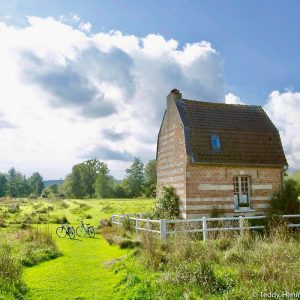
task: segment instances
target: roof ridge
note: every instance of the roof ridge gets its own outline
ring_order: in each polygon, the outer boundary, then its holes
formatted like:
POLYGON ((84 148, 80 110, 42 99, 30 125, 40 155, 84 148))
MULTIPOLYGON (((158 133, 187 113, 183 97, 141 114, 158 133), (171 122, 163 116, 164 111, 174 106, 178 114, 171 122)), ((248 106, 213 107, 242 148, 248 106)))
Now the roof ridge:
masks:
POLYGON ((232 106, 249 107, 253 107, 262 108, 262 106, 260 105, 256 105, 250 104, 252 105, 246 104, 229 104, 222 102, 214 102, 198 100, 182 99, 180 99, 184 102, 189 102, 202 104, 217 105, 228 106, 232 106))

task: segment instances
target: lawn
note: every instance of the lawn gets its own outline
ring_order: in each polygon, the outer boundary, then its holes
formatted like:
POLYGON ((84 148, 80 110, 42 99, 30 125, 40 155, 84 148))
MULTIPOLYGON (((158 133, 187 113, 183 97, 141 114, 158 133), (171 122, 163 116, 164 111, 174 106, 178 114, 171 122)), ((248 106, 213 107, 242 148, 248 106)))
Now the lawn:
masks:
MULTIPOLYGON (((116 246, 111 246, 103 239, 101 235, 97 234, 94 239, 86 238, 71 240, 67 237, 63 239, 55 238, 58 248, 63 255, 55 259, 44 262, 32 267, 26 267, 23 276, 25 282, 29 289, 25 299, 41 299, 45 300, 56 299, 117 299, 114 293, 114 287, 120 279, 120 275, 114 274, 111 270, 110 265, 116 260, 127 256, 131 250, 124 249, 122 250, 116 246)), ((19 218, 26 215, 37 217, 34 211, 48 211, 45 213, 37 214, 44 224, 38 225, 32 225, 41 227, 48 226, 54 234, 57 224, 47 224, 46 218, 50 219, 54 217, 66 217, 72 225, 77 225, 81 218, 88 217, 89 219, 84 221, 97 227, 101 218, 110 218, 112 213, 126 213, 150 211, 154 206, 154 200, 146 199, 125 200, 113 199, 109 200, 86 200, 24 201, 20 206, 19 218), (44 209, 51 206, 52 210, 44 209)), ((15 217, 10 215, 11 222, 15 222, 15 217)))

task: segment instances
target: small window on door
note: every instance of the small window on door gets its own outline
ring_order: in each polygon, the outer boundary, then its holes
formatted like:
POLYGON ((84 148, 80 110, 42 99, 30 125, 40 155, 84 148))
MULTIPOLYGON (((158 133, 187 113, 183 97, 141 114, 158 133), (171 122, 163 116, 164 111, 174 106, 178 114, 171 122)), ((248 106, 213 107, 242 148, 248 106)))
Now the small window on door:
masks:
POLYGON ((221 150, 221 143, 220 136, 217 134, 211 134, 211 144, 212 150, 221 150))
POLYGON ((235 207, 237 208, 250 207, 250 178, 247 176, 237 176, 233 178, 234 192, 234 197, 235 207))

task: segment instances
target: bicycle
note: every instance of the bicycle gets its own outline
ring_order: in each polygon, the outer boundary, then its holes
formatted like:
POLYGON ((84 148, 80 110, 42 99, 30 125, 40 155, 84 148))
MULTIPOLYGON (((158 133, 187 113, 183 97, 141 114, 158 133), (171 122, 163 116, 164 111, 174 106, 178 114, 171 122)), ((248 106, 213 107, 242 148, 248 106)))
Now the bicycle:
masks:
POLYGON ((76 233, 79 237, 83 237, 87 235, 91 238, 94 238, 95 234, 95 231, 92 225, 88 224, 85 225, 83 221, 83 219, 80 220, 81 224, 82 225, 77 226, 76 229, 76 233))
POLYGON ((70 239, 74 239, 76 235, 76 234, 75 230, 73 226, 65 225, 61 225, 63 226, 59 226, 56 230, 56 234, 59 238, 63 238, 67 235, 68 235, 70 239))

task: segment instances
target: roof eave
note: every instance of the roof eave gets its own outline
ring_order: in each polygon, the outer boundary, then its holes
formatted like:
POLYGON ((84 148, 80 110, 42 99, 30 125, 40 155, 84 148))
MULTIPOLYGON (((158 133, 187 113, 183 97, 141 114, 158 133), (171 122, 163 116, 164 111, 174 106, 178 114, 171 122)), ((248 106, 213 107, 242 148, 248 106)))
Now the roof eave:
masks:
POLYGON ((212 165, 226 165, 239 166, 243 166, 268 167, 278 167, 282 168, 284 167, 288 167, 288 165, 287 163, 281 164, 263 164, 245 163, 223 162, 212 162, 204 161, 198 162, 200 161, 195 161, 191 160, 193 166, 194 165, 203 165, 207 164, 212 165))

